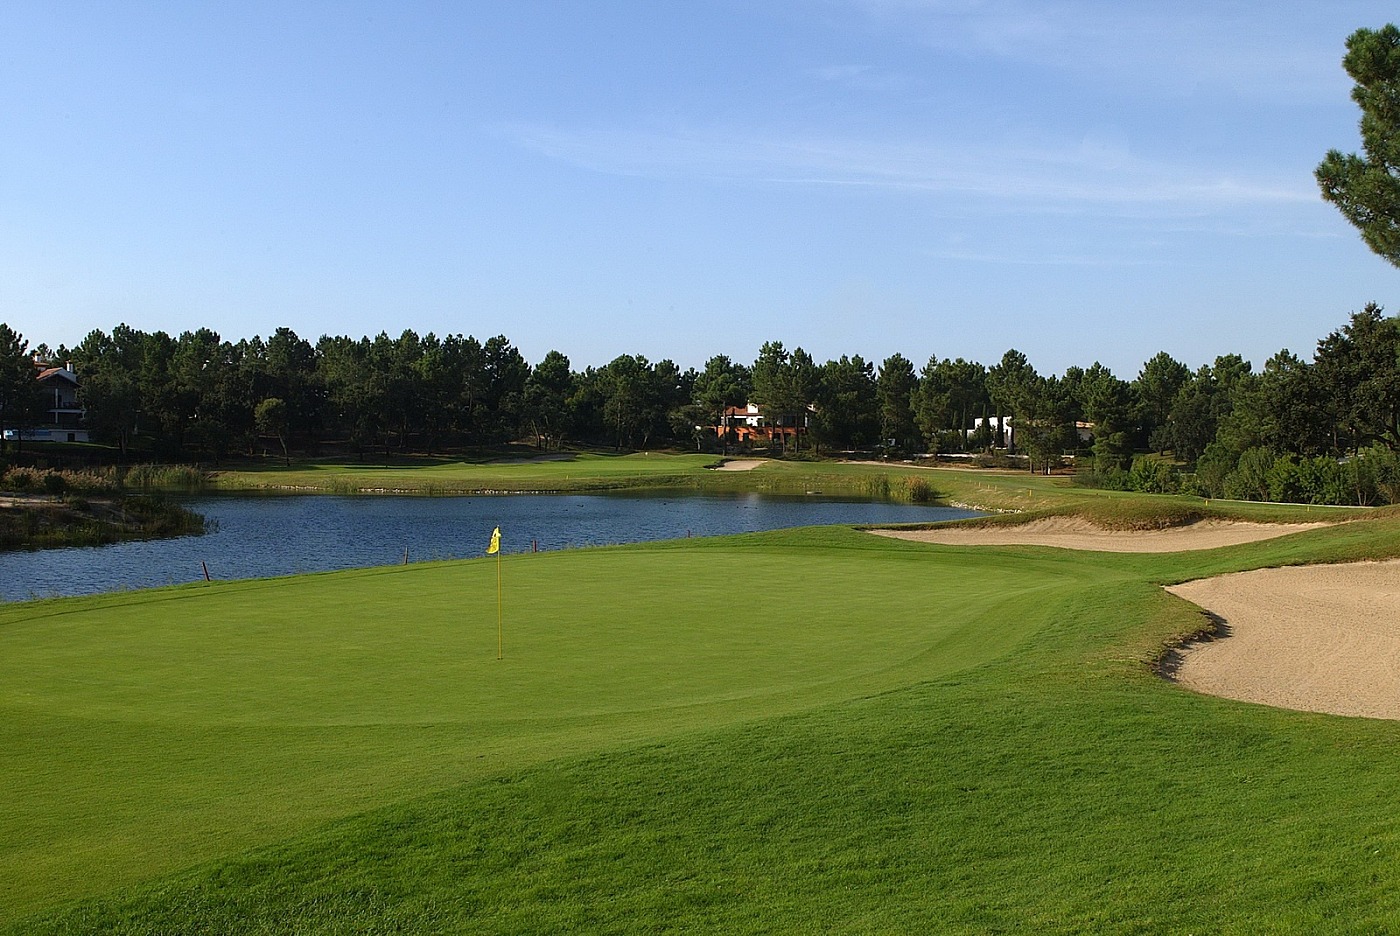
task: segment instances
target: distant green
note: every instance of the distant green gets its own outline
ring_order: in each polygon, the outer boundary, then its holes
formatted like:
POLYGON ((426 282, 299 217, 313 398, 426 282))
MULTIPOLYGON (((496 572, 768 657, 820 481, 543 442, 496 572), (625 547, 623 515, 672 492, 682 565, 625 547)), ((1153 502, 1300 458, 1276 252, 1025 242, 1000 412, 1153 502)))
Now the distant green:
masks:
POLYGON ((535 457, 430 457, 396 458, 388 462, 330 461, 294 462, 290 465, 271 463, 256 468, 220 471, 213 473, 213 486, 227 490, 320 490, 338 493, 381 492, 441 494, 485 491, 584 490, 684 482, 711 473, 704 470, 721 462, 717 456, 701 454, 635 453, 617 455, 569 452, 535 457))
POLYGON ((0 913, 16 933, 726 931, 742 932, 1263 931, 1387 930, 1400 922, 1400 788, 1392 781, 1400 725, 1290 712, 1196 696, 1158 679, 1147 666, 1165 643, 1205 622, 1157 584, 1262 565, 1400 554, 1400 520, 1379 518, 1232 549, 1162 556, 926 546, 831 528, 505 558, 505 660, 496 661, 495 561, 441 563, 0 606, 0 913))
MULTIPOLYGON (((745 471, 713 471, 724 459, 714 455, 662 453, 605 454, 585 452, 565 452, 539 457, 501 457, 497 452, 472 458, 441 456, 402 457, 378 464, 340 460, 294 462, 289 466, 271 462, 256 468, 214 472, 208 483, 213 489, 234 492, 412 493, 430 495, 656 489, 826 494, 950 503, 997 510, 1083 510, 1088 505, 1150 505, 1151 510, 1209 503, 1199 498, 1144 494, 1076 487, 1068 476, 1047 476, 1023 471, 977 470, 946 466, 931 467, 929 461, 849 462, 834 460, 761 460, 759 467, 745 471)), ((1253 518, 1280 519, 1352 516, 1346 509, 1230 502, 1226 513, 1253 518)))

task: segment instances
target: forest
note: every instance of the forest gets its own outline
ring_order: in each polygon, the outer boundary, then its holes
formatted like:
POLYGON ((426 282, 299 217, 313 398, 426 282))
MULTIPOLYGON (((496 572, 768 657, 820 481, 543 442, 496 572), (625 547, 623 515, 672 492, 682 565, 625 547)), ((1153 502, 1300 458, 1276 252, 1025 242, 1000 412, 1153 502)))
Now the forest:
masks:
POLYGON ((110 333, 95 329, 74 348, 35 345, 0 322, 0 429, 42 425, 48 404, 35 385, 35 361, 70 364, 79 376, 88 429, 125 459, 218 464, 266 450, 280 456, 431 454, 520 440, 544 449, 581 444, 628 450, 671 447, 720 452, 733 446, 714 431, 726 407, 758 403, 769 420, 806 421, 808 429, 776 454, 797 457, 857 451, 890 457, 971 452, 1023 455, 1020 465, 1042 473, 1072 462, 1078 483, 1151 492, 1310 503, 1373 504, 1400 502, 1400 321, 1372 303, 1319 341, 1310 361, 1282 349, 1257 369, 1234 353, 1193 369, 1162 351, 1127 380, 1098 363, 1045 376, 1014 348, 993 364, 932 356, 921 368, 897 352, 877 365, 855 354, 819 363, 801 348, 767 341, 750 365, 713 355, 700 371, 624 353, 603 366, 578 370, 557 350, 532 366, 504 335, 485 340, 463 335, 323 336, 313 344, 285 327, 268 336, 231 341, 204 327, 175 336, 117 325, 110 333), (1015 450, 999 449, 998 416, 1016 425, 1015 450))

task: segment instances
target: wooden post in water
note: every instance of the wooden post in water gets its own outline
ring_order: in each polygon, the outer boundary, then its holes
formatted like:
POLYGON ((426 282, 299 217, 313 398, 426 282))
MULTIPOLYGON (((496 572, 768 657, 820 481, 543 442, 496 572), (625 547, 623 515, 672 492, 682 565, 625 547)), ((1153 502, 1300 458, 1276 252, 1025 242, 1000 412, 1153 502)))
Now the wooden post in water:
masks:
POLYGON ((210 573, 207 567, 207 563, 203 560, 201 560, 201 564, 203 571, 204 578, 206 582, 211 581, 210 573))

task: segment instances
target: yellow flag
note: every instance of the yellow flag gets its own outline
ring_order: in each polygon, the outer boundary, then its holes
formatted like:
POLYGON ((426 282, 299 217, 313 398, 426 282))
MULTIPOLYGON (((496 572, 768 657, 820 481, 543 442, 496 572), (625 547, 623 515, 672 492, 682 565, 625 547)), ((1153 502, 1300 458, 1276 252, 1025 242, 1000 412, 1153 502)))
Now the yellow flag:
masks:
POLYGON ((490 542, 486 554, 495 554, 499 552, 500 540, 500 530, 497 526, 493 531, 490 542))

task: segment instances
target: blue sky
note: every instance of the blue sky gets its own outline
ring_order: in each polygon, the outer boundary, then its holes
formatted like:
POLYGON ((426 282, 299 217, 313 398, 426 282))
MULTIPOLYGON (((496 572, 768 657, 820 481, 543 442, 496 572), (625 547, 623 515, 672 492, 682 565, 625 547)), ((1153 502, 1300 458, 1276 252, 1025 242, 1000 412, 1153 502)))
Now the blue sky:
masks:
POLYGON ((305 337, 403 331, 507 335, 532 362, 558 348, 579 368, 633 352, 697 367, 716 352, 750 362, 765 339, 807 348, 820 361, 843 354, 970 357, 990 364, 1016 346, 1044 373, 1099 360, 1129 379, 1160 349, 1194 366, 1237 351, 1258 365, 1282 346, 1309 357, 1317 340, 1371 300, 1396 312, 1400 272, 1371 254, 1337 212, 1319 198, 1311 172, 1328 148, 1358 149, 1357 114, 1340 60, 1350 32, 1397 18, 1388 4, 1365 2, 1031 2, 1027 0, 764 0, 698 2, 67 3, 10 1, 0 11, 0 314, 32 342, 69 343, 118 323, 174 333, 206 325, 233 339, 289 326, 305 337))

